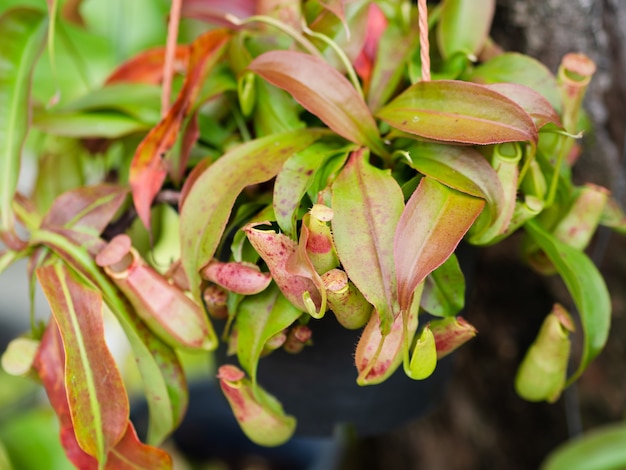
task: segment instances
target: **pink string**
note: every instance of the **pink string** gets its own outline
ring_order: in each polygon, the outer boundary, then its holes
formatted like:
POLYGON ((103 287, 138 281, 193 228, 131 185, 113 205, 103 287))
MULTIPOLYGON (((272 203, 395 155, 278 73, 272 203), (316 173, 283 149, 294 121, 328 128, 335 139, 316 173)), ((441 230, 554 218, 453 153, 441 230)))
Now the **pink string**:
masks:
POLYGON ((161 115, 165 116, 169 110, 170 104, 170 95, 171 93, 177 42, 178 38, 178 29, 180 21, 180 16, 182 5, 182 0, 172 0, 169 19, 164 68, 161 101, 161 115))
POLYGON ((426 0, 418 0, 418 11, 420 42, 421 73, 422 77, 422 81, 430 81, 431 78, 430 73, 429 40, 428 33, 428 17, 427 4, 426 0))

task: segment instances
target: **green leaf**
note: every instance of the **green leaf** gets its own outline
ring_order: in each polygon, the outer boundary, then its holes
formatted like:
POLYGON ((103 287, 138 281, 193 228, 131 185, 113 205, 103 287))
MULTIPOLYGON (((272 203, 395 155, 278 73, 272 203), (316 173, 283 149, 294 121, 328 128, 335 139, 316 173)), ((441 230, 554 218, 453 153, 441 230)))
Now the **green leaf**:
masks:
POLYGON ((46 19, 42 12, 26 8, 14 8, 0 16, 0 68, 0 106, 3 116, 0 122, 0 232, 12 231, 14 223, 11 207, 11 202, 15 193, 19 171, 22 147, 28 131, 30 100, 30 83, 33 69, 45 41, 46 19))
POLYGON ((43 131, 54 135, 77 138, 106 138, 113 139, 137 132, 146 131, 150 126, 132 117, 116 112, 41 112, 35 112, 33 119, 33 126, 43 131))
POLYGON ((306 109, 315 115, 338 134, 352 142, 369 147, 379 155, 387 155, 380 138, 376 123, 363 99, 345 77, 323 60, 308 54, 292 51, 275 50, 263 54, 252 61, 248 68, 274 85, 287 91, 306 109))
POLYGON ((109 85, 92 91, 85 95, 61 107, 59 111, 71 112, 88 111, 117 111, 134 118, 145 124, 156 125, 160 119, 159 105, 160 101, 160 88, 152 85, 137 83, 119 83, 109 85))
POLYGON ((393 242, 394 234, 404 206, 402 191, 389 172, 378 169, 369 164, 367 160, 367 152, 362 149, 353 153, 343 170, 338 176, 332 187, 332 208, 334 212, 332 226, 337 254, 348 276, 367 299, 375 308, 381 320, 381 327, 388 332, 394 319, 399 312, 393 253, 393 242))
POLYGON ((82 449, 89 454, 96 457, 101 464, 105 462, 107 454, 120 440, 125 433, 129 412, 129 404, 120 373, 104 340, 104 328, 102 316, 102 298, 99 292, 80 281, 74 273, 64 265, 59 262, 38 268, 37 276, 50 305, 62 337, 66 355, 65 368, 65 382, 68 393, 68 400, 77 440, 82 449))
POLYGON ((445 317, 454 316, 464 307, 465 299, 465 279, 460 267, 456 256, 453 253, 445 262, 426 277, 425 284, 420 303, 421 307, 429 313, 436 316, 445 317))
POLYGON ((237 356, 241 365, 251 378, 253 388, 257 387, 257 365, 266 342, 272 337, 288 327, 299 318, 302 312, 291 304, 281 293, 279 289, 274 285, 258 295, 246 297, 240 304, 236 317, 237 333, 237 356))
POLYGON ((524 85, 535 90, 548 100, 558 113, 562 108, 562 104, 556 78, 545 65, 533 58, 519 53, 504 53, 489 60, 476 67, 468 74, 464 78, 480 84, 511 83, 524 85))
POLYGON ((541 466, 541 470, 614 470, 626 468, 626 423, 618 423, 593 429, 580 437, 564 444, 551 453, 541 466))
POLYGON ((532 220, 525 224, 526 231, 546 254, 557 270, 567 287, 579 312, 584 334, 584 342, 581 360, 578 368, 568 381, 568 385, 578 378, 593 359, 598 355, 605 345, 610 327, 611 301, 607 288, 601 274, 586 254, 561 242, 548 233, 536 221, 532 220))
POLYGON ((246 186, 267 181, 276 175, 290 156, 310 145, 326 132, 318 129, 302 129, 282 134, 274 135, 248 142, 239 146, 227 153, 207 168, 196 178, 188 192, 181 210, 181 240, 182 262, 193 293, 198 299, 200 283, 199 270, 211 260, 219 243, 236 198, 246 186))
POLYGON ((433 140, 474 144, 488 144, 518 141, 537 141, 537 130, 531 117, 517 104, 500 94, 484 86, 466 82, 445 80, 421 81, 411 86, 386 106, 377 112, 377 116, 392 126, 403 131, 433 140))
POLYGON ((466 55, 477 55, 481 50, 488 36, 495 9, 495 0, 445 0, 441 12, 441 16, 437 33, 437 44, 444 59, 449 59, 457 53, 462 53, 466 55))
POLYGON ((330 142, 317 142, 288 159, 277 176, 274 188, 273 204, 277 222, 285 234, 293 237, 295 233, 296 212, 302 198, 314 181, 318 170, 322 169, 326 162, 334 156, 346 152, 345 147, 339 148, 330 142))
POLYGON ((394 255, 400 308, 405 311, 410 307, 414 290, 432 271, 443 264, 453 252, 460 241, 484 207, 484 201, 449 188, 428 177, 424 177, 409 200, 398 223, 394 239, 394 255))
POLYGON ((445 185, 469 195, 485 199, 491 222, 495 222, 501 213, 506 210, 506 206, 503 202, 504 198, 503 188, 496 172, 483 155, 472 147, 420 142, 416 142, 410 149, 410 158, 409 165, 421 173, 432 178, 445 185))

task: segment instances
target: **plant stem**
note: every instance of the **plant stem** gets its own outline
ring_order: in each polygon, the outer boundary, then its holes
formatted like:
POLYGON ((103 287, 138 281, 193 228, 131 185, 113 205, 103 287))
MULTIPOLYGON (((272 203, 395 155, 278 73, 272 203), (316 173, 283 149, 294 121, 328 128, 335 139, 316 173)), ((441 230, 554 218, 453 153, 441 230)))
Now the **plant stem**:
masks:
POLYGON ((182 4, 182 0, 172 0, 168 25, 168 29, 164 64, 161 103, 161 114, 163 118, 169 110, 174 68, 174 62, 176 53, 176 49, 178 37, 178 31, 180 20, 180 15, 182 4))
POLYGON ((418 0, 418 11, 420 42, 420 51, 421 67, 422 81, 430 81, 431 77, 430 72, 429 43, 428 31, 428 13, 426 0, 418 0))

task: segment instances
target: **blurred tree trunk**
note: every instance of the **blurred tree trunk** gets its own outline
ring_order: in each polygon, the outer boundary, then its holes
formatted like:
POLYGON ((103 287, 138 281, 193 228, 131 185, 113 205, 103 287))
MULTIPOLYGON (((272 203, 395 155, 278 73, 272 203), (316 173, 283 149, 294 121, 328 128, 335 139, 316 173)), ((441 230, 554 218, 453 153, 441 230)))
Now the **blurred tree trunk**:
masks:
MULTIPOLYGON (((626 404, 626 379, 620 372, 626 359, 623 342, 626 337, 626 294, 622 285, 626 275, 626 239, 603 231, 590 253, 604 273, 613 297, 614 312, 612 331, 605 352, 591 366, 573 391, 554 405, 526 403, 514 394, 513 379, 517 366, 554 298, 554 284, 550 282, 548 293, 545 281, 520 265, 516 252, 518 246, 515 240, 481 251, 474 291, 465 314, 479 330, 479 336, 456 354, 455 376, 440 406, 433 414, 394 433, 362 443, 351 468, 374 470, 382 469, 475 470, 498 468, 521 470, 538 467, 547 454, 576 430, 577 412, 581 411, 583 428, 587 429, 595 425, 622 419, 626 404)), ((574 170, 576 182, 593 182, 609 188, 621 204, 626 207, 625 139, 626 135, 626 0, 498 0, 492 36, 505 50, 522 52, 535 57, 555 73, 562 58, 567 52, 582 52, 596 62, 598 69, 584 102, 595 130, 584 137, 584 152, 574 170)))

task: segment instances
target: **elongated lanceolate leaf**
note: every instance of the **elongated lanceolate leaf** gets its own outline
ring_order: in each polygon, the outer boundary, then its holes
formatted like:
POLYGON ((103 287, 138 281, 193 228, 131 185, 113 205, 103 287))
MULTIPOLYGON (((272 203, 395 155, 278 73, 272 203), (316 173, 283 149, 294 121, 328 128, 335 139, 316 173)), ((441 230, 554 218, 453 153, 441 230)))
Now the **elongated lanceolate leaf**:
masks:
POLYGON ((418 82, 410 87, 377 113, 377 116, 392 126, 403 131, 434 140, 472 144, 489 144, 518 141, 537 141, 537 130, 531 116, 524 111, 520 106, 504 96, 484 86, 466 82, 445 80, 436 81, 418 82))
POLYGON ((322 59, 301 52, 276 50, 265 53, 253 60, 248 68, 272 84, 289 92, 301 105, 320 119, 334 131, 348 140, 371 148, 377 154, 385 154, 376 123, 364 101, 347 79, 322 59))
POLYGON ((101 291, 105 302, 118 319, 128 339, 144 385, 144 390, 150 414, 147 439, 150 444, 159 445, 179 423, 183 416, 188 402, 188 395, 184 373, 182 366, 174 350, 157 337, 141 320, 122 295, 95 263, 84 244, 73 241, 75 237, 68 234, 68 230, 49 229, 32 232, 31 241, 33 245, 41 244, 51 249, 78 273, 98 287, 101 291))
POLYGON ((2 115, 0 122, 0 232, 9 231, 13 229, 13 218, 11 208, 11 202, 15 192, 19 171, 22 146, 28 132, 30 84, 33 69, 44 43, 46 26, 45 15, 40 11, 24 8, 16 8, 6 12, 0 18, 0 108, 2 115))
POLYGON ((483 198, 486 202, 486 208, 489 212, 491 223, 495 221, 507 208, 503 201, 505 197, 502 184, 495 170, 488 162, 485 157, 472 147, 421 142, 417 142, 410 149, 411 160, 409 165, 424 175, 428 176, 449 187, 472 196, 483 198))
POLYGON ((102 298, 99 292, 81 282, 69 268, 59 262, 38 268, 37 276, 50 305, 61 334, 66 353, 65 382, 68 393, 69 406, 77 441, 84 451, 97 458, 100 463, 104 462, 108 453, 120 440, 125 433, 129 411, 129 404, 120 373, 104 340, 104 330, 102 316, 102 298))
POLYGON ((243 144, 224 155, 195 178, 193 185, 188 191, 181 209, 181 218, 180 222, 181 238, 182 262, 192 290, 199 300, 199 269, 206 265, 213 257, 220 240, 236 198, 246 186, 269 180, 277 174, 286 160, 294 153, 306 148, 326 132, 318 129, 302 129, 296 131, 270 136, 243 144))
POLYGON ((426 176, 408 202, 398 224, 394 239, 394 253, 400 309, 405 310, 409 308, 414 291, 427 275, 446 261, 484 207, 484 200, 469 196, 449 188, 426 176))
POLYGON ((225 30, 214 30, 200 36, 191 45, 189 68, 183 87, 176 101, 158 125, 151 130, 137 149, 131 163, 129 178, 133 196, 133 200, 139 216, 146 227, 150 228, 150 208, 153 199, 160 189, 165 179, 167 172, 163 162, 163 157, 176 142, 182 123, 201 88, 203 79, 208 71, 219 58, 230 36, 225 30))
POLYGON ((42 227, 61 227, 79 229, 90 229, 97 233, 101 233, 119 209, 127 196, 128 190, 120 186, 108 184, 83 187, 66 192, 57 198, 42 221, 42 227))
POLYGON ((237 356, 242 367, 249 374, 254 388, 256 388, 257 378, 257 365, 264 347, 268 340, 291 325, 303 313, 287 300, 274 285, 258 295, 248 297, 243 300, 239 307, 236 318, 237 332, 237 356))
POLYGON ((393 254, 394 233, 404 207, 402 191, 389 172, 377 169, 367 162, 367 152, 360 150, 352 154, 348 162, 332 186, 332 208, 334 212, 332 226, 337 254, 348 276, 371 304, 375 307, 381 320, 381 327, 388 333, 394 318, 399 312, 397 300, 397 288, 393 254))
MULTIPOLYGON (((95 458, 83 451, 78 444, 72 422, 64 376, 65 364, 65 355, 61 338, 55 321, 53 319, 49 324, 43 336, 39 350, 34 362, 33 366, 37 372, 59 421, 61 443, 69 460, 78 468, 87 470, 98 469, 98 463, 95 458)), ((171 459, 166 451, 140 443, 132 424, 129 420, 123 437, 109 453, 105 469, 110 470, 116 470, 130 468, 146 468, 162 470, 171 469, 172 465, 171 459)))
MULTIPOLYGON (((165 47, 154 48, 137 55, 120 66, 110 75, 106 81, 107 85, 118 83, 141 83, 157 85, 163 80, 164 63, 165 59, 165 47)), ((181 73, 187 69, 189 58, 189 45, 178 45, 176 51, 174 65, 174 70, 181 73)))
POLYGON ((567 442, 559 447, 549 455, 540 468, 540 470, 609 470, 626 468, 626 424, 622 422, 615 424, 607 425, 599 428, 595 428, 579 437, 567 442))
POLYGON ((438 46, 444 59, 448 59, 457 53, 476 55, 480 52, 488 36, 495 9, 495 0, 447 0, 443 3, 437 36, 438 46))
POLYGON ((120 113, 107 111, 93 112, 50 112, 40 111, 35 113, 32 120, 33 126, 42 131, 59 136, 78 138, 119 138, 130 134, 147 130, 151 126, 132 117, 120 113))
POLYGON ((584 335, 584 342, 582 355, 579 367, 569 379, 568 385, 580 376, 588 364, 600 353, 606 342, 610 326, 611 302, 607 288, 603 279, 596 267, 586 254, 561 242, 548 233, 536 221, 532 220, 525 224, 526 231, 546 254, 555 267, 566 285, 579 313, 584 335))

